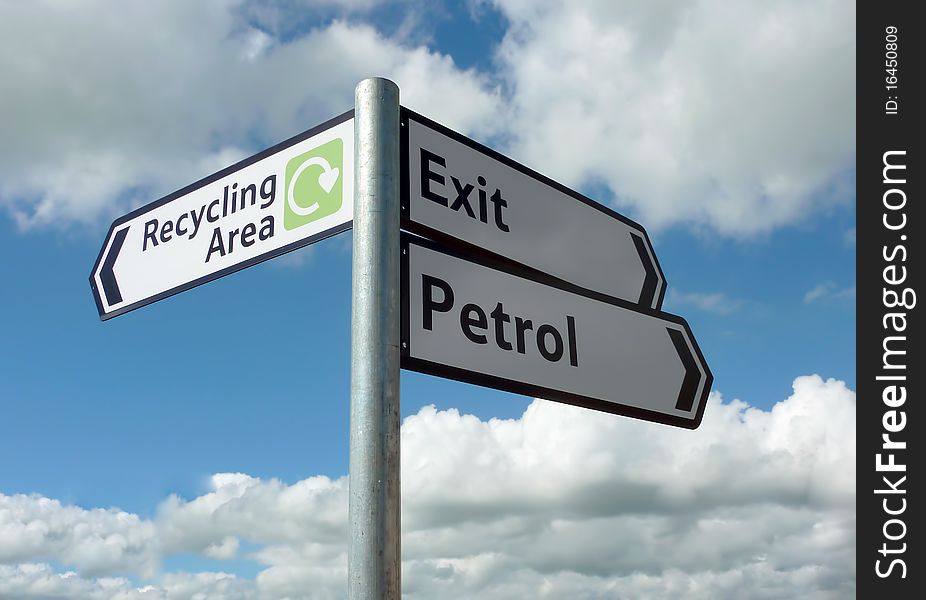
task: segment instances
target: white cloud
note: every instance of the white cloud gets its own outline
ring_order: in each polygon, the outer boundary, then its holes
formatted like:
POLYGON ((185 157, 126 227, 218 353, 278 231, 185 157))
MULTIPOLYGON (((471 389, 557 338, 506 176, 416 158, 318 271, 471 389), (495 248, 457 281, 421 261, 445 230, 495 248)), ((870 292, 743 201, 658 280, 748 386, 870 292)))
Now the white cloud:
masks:
MULTIPOLYGON (((405 420, 402 431, 404 593, 410 598, 464 597, 495 598, 528 597, 575 598, 618 597, 733 599, 743 598, 844 598, 855 593, 855 394, 841 382, 809 376, 795 379, 793 395, 766 411, 712 394, 701 428, 693 432, 535 400, 520 419, 483 421, 473 416, 427 407, 405 420)), ((314 477, 292 484, 229 473, 211 477, 211 491, 188 501, 171 495, 150 520, 115 510, 87 510, 38 496, 0 496, 0 595, 27 598, 56 597, 45 589, 72 590, 57 597, 82 598, 247 598, 339 598, 346 582, 347 480, 314 477), (195 553, 214 559, 254 560, 263 567, 254 581, 221 573, 156 573, 160 560, 175 553, 195 553), (56 574, 49 561, 77 569, 77 573, 56 574), (123 578, 127 572, 143 576, 137 585, 123 578)))
MULTIPOLYGON (((855 67, 854 6, 830 0, 731 3, 714 0, 662 0, 658 2, 588 2, 495 0, 510 26, 498 49, 496 72, 461 71, 450 57, 429 51, 398 30, 392 38, 363 23, 379 0, 259 2, 232 0, 202 3, 87 0, 79 4, 43 0, 29 3, 0 1, 0 69, 4 74, 2 144, 0 148, 0 203, 24 226, 98 221, 159 197, 263 147, 286 138, 352 106, 354 83, 370 75, 390 76, 401 86, 403 103, 463 132, 502 142, 500 147, 529 165, 571 185, 599 184, 616 196, 616 203, 653 228, 679 223, 707 226, 728 235, 743 236, 796 222, 828 206, 852 201, 842 182, 854 163, 855 67)), ((415 3, 404 10, 411 27, 427 30, 415 3)))
MULTIPOLYGON (((449 58, 384 38, 371 27, 337 20, 290 38, 279 38, 252 26, 246 9, 261 7, 234 0, 200 3, 89 0, 78 4, 46 0, 28 3, 0 1, 0 70, 4 75, 4 90, 0 97, 0 112, 7 116, 0 126, 0 202, 22 226, 96 222, 169 193, 259 149, 289 137, 352 107, 355 82, 375 74, 391 77, 401 86, 403 101, 464 130, 488 125, 497 107, 497 96, 478 73, 459 70, 449 58)), ((291 3, 288 9, 306 15, 321 1, 306 6, 291 3)))
POLYGON ((839 288, 835 282, 830 281, 826 281, 815 286, 804 295, 804 302, 808 304, 816 302, 827 301, 831 302, 836 301, 854 301, 856 297, 856 287, 852 286, 844 288, 839 288))
POLYGON ((270 262, 270 264, 277 268, 290 269, 297 269, 313 262, 315 254, 315 248, 310 245, 290 252, 270 262))
POLYGON ((259 598, 254 583, 226 573, 166 574, 158 585, 137 586, 125 577, 86 578, 74 572, 56 573, 49 564, 41 563, 27 563, 18 565, 0 565, 0 598, 32 599, 93 600, 204 600, 255 600, 259 598))
POLYGON ((234 559, 237 555, 239 547, 239 541, 236 537, 228 536, 218 542, 211 544, 202 550, 203 555, 218 560, 227 560, 234 559))
POLYGON ((855 7, 835 0, 788 0, 783 2, 699 0, 619 2, 600 0, 590 2, 495 0, 512 24, 498 54, 512 97, 513 152, 519 159, 566 183, 603 182, 617 197, 619 205, 634 210, 648 227, 684 222, 706 225, 739 237, 797 221, 833 203, 850 204, 852 193, 826 193, 854 166, 855 72, 855 7))
POLYGON ((716 314, 725 315, 732 313, 742 308, 743 302, 739 300, 730 298, 726 294, 719 292, 710 293, 688 292, 680 292, 674 289, 670 289, 668 294, 667 303, 670 307, 681 306, 691 306, 702 311, 716 314))
POLYGON ((91 574, 131 571, 146 574, 152 574, 158 562, 158 544, 155 526, 135 515, 114 509, 100 509, 86 510, 79 507, 63 505, 57 500, 34 495, 20 495, 8 496, 0 494, 0 563, 27 561, 35 557, 52 556, 57 560, 91 574))
POLYGON ((857 228, 853 227, 846 230, 844 234, 844 239, 847 245, 854 246, 856 245, 856 229, 857 228))
POLYGON ((253 542, 264 544, 279 542, 295 543, 308 539, 318 543, 335 544, 341 542, 346 518, 346 478, 334 481, 322 476, 308 478, 289 486, 277 480, 264 481, 244 474, 226 474, 214 474, 211 482, 213 491, 187 502, 173 495, 160 505, 158 522, 165 545, 168 549, 197 552, 224 542, 229 537, 246 538, 253 542))

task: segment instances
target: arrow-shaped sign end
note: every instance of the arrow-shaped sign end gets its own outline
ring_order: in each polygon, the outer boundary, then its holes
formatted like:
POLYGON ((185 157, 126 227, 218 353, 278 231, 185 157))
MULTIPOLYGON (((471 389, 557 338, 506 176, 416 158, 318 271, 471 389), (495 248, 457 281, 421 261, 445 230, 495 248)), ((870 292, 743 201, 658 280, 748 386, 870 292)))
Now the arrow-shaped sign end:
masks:
POLYGON ((98 270, 91 274, 90 281, 90 286, 96 301, 101 320, 105 320, 107 311, 104 305, 111 307, 123 301, 123 297, 114 272, 115 265, 130 227, 125 227, 115 232, 112 242, 109 246, 108 251, 98 270), (97 272, 99 280, 99 287, 97 283, 97 272))
POLYGON ((640 305, 660 310, 665 291, 665 282, 664 278, 647 241, 640 235, 636 233, 631 233, 635 247, 646 274, 638 302, 640 305))
MULTIPOLYGON (((696 408, 696 420, 690 425, 693 430, 700 425, 703 410, 713 382, 713 375, 697 349, 698 357, 694 355, 683 331, 672 328, 666 328, 685 370, 685 375, 681 385, 675 407, 676 409, 689 412, 696 408)), ((691 344, 695 344, 693 337, 691 344)))

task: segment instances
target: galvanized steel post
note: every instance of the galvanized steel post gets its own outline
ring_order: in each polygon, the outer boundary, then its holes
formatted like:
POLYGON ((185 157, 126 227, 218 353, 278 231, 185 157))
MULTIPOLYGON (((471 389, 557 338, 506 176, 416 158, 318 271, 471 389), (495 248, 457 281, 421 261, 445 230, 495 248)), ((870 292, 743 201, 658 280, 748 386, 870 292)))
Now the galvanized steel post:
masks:
POLYGON ((401 595, 400 522, 400 416, 399 412, 400 390, 400 198, 399 89, 395 83, 380 77, 362 80, 356 87, 354 124, 355 150, 353 239, 351 385, 349 508, 350 537, 348 558, 349 598, 353 600, 399 600, 401 595))

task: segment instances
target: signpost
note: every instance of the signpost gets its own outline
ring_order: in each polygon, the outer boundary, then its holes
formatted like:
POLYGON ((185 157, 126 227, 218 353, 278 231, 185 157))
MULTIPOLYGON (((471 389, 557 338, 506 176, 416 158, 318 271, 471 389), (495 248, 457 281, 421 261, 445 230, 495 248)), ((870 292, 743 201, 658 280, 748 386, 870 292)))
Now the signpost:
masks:
POLYGON ((355 109, 120 218, 111 226, 89 279, 101 320, 107 319, 346 230, 354 224, 351 377, 349 599, 400 599, 399 371, 403 368, 609 412, 694 429, 700 424, 713 377, 685 320, 659 311, 667 284, 642 226, 496 152, 400 106, 397 85, 376 77, 356 87, 355 109), (399 233, 400 226, 427 239, 399 233))
POLYGON ((101 320, 105 320, 351 228, 353 213, 353 110, 115 220, 111 227, 89 279, 101 320))
POLYGON ((464 247, 475 254, 488 255, 514 262, 588 290, 613 296, 647 308, 660 309, 665 292, 665 280, 645 230, 637 223, 476 142, 407 109, 403 109, 403 227, 416 233, 464 247))
POLYGON ((435 243, 406 236, 402 242, 403 320, 403 368, 524 394, 691 429, 699 426, 713 377, 684 319, 600 295, 580 295, 557 286, 556 279, 530 278, 500 261, 473 258, 443 249, 435 243))
POLYGON ((355 600, 377 599, 401 600, 400 517, 400 401, 399 194, 399 88, 392 82, 378 77, 359 82, 355 92, 355 186, 352 289, 349 501, 350 543, 348 549, 348 598, 355 600))

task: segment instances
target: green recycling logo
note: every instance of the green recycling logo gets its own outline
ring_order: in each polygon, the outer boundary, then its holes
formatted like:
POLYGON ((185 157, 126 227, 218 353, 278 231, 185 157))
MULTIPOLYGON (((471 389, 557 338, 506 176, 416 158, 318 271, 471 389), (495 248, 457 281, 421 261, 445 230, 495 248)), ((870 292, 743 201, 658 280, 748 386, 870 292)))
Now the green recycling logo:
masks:
POLYGON ((285 174, 285 192, 286 198, 283 223, 286 230, 292 230, 335 213, 341 208, 343 196, 342 188, 343 142, 339 137, 291 159, 287 164, 285 174))

